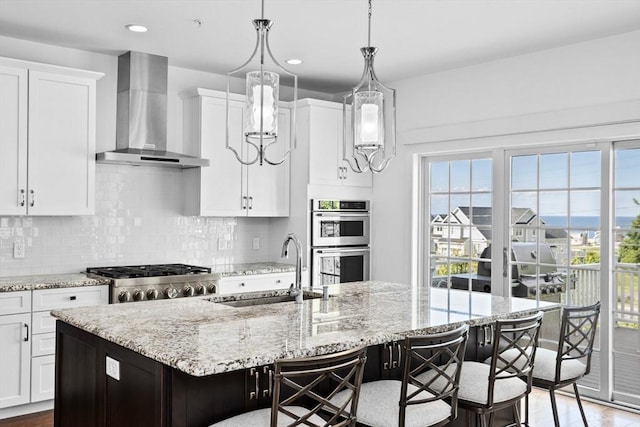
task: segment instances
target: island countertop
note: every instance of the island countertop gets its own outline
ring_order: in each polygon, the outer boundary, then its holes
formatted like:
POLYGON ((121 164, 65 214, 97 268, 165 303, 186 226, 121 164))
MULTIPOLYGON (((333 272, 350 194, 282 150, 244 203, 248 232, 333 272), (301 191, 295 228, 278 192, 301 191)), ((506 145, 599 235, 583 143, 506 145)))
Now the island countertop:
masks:
POLYGON ((289 302, 235 308, 219 303, 228 299, 247 298, 252 294, 154 301, 137 304, 115 304, 52 311, 52 315, 62 321, 193 376, 204 376, 273 363, 276 359, 328 354, 361 345, 375 345, 402 339, 408 335, 440 332, 467 322, 470 326, 488 324, 500 318, 517 317, 557 308, 558 304, 519 298, 505 298, 483 293, 433 288, 417 291, 407 285, 375 281, 331 285, 328 300, 309 299, 300 304, 289 302))

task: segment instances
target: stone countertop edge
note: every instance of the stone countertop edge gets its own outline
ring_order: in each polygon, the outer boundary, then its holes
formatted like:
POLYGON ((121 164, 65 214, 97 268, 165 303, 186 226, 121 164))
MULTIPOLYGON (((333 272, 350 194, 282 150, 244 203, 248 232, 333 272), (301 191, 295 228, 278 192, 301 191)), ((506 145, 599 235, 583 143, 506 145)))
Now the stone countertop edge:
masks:
POLYGON ((499 319, 523 317, 541 311, 557 309, 561 304, 517 298, 507 298, 481 293, 431 288, 428 296, 416 296, 409 286, 392 283, 370 281, 330 286, 329 300, 309 299, 298 305, 292 302, 233 308, 216 302, 238 299, 238 295, 172 300, 151 301, 143 304, 117 304, 52 311, 52 315, 64 322, 190 375, 203 376, 271 364, 277 359, 304 357, 333 353, 362 345, 370 346, 403 339, 407 336, 442 332, 466 323, 471 326, 486 325, 499 319))
MULTIPOLYGON (((97 276, 83 273, 71 273, 67 274, 54 274, 0 277, 0 292, 28 291, 30 290, 92 286, 107 285, 111 283, 111 279, 107 278, 101 278, 97 276)), ((221 277, 226 277, 287 272, 295 272, 295 266, 288 264, 263 262, 259 263, 255 263, 233 264, 212 266, 212 273, 216 273, 221 277)))
POLYGON ((74 273, 70 274, 59 274, 43 275, 21 276, 0 277, 0 293, 4 292, 25 291, 46 289, 80 287, 91 286, 108 285, 111 281, 105 278, 99 278, 82 273, 74 273))

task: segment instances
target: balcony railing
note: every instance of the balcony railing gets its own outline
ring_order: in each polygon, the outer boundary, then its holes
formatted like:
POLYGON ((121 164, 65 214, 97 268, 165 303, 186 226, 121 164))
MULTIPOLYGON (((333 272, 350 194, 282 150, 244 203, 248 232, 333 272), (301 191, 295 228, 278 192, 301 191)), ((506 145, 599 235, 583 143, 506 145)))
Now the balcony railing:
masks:
MULTIPOLYGON (((613 291, 613 305, 615 326, 632 328, 637 329, 640 315, 640 265, 617 263, 613 275, 616 286, 613 291)), ((588 305, 600 300, 600 264, 571 265, 575 278, 575 286, 568 291, 564 302, 573 305, 588 305)))

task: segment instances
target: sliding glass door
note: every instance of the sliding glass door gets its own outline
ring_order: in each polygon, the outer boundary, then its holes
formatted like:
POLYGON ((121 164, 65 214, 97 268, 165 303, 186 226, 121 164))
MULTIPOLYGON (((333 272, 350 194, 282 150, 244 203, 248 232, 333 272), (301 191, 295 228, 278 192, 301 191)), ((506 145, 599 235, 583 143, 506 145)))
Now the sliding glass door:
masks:
POLYGON ((613 169, 613 210, 614 214, 612 238, 610 244, 613 259, 611 295, 613 317, 612 322, 612 399, 616 401, 640 406, 640 331, 639 326, 640 312, 640 140, 614 144, 613 169))
MULTIPOLYGON (((555 301, 567 305, 585 305, 601 301, 602 308, 590 375, 580 381, 581 392, 588 396, 640 407, 640 162, 640 140, 619 142, 607 141, 572 145, 536 147, 478 153, 426 156, 423 163, 424 226, 423 249, 423 286, 453 288, 547 301, 555 301)), ((556 315, 544 318, 543 345, 549 345, 557 336, 560 317, 556 315)))
MULTIPOLYGON (((514 294, 541 301, 559 302, 566 305, 589 305, 601 300, 601 286, 606 270, 602 269, 601 231, 609 221, 606 208, 609 199, 602 189, 608 187, 608 175, 603 173, 603 159, 607 158, 607 144, 597 146, 591 144, 587 147, 583 146, 509 151, 506 156, 509 162, 507 172, 510 185, 508 197, 512 220, 509 225, 507 246, 511 252, 510 270, 514 294)), ((603 349, 602 326, 605 322, 600 322, 591 363, 591 374, 579 383, 589 389, 588 393, 601 398, 603 377, 606 380, 606 367, 602 366, 601 357, 603 349)), ((560 317, 558 312, 545 314, 541 336, 542 344, 555 349, 559 333, 560 317)), ((603 313, 607 306, 603 301, 603 313)))

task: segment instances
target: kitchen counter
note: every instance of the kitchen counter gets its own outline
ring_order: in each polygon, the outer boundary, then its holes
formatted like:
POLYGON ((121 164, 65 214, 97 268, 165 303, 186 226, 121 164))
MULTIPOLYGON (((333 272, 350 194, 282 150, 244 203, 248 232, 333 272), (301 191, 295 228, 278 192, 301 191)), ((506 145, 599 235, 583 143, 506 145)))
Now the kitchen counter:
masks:
POLYGON ((218 273, 221 277, 251 275, 276 273, 295 272, 295 265, 289 264, 269 262, 265 262, 261 263, 245 263, 233 264, 217 265, 211 266, 212 273, 218 273))
MULTIPOLYGON (((371 346, 401 339, 408 335, 439 332, 467 322, 470 326, 488 324, 499 318, 517 317, 556 308, 558 304, 518 298, 505 298, 483 293, 432 288, 416 293, 408 285, 371 281, 330 286, 329 300, 310 299, 301 304, 289 302, 235 308, 219 303, 230 299, 249 298, 252 294, 153 301, 142 304, 117 304, 53 311, 52 315, 64 322, 188 374, 199 377, 270 364, 276 359, 328 354, 361 345, 371 346)), ((287 291, 275 291, 270 294, 283 294, 287 291)))
MULTIPOLYGON (((87 286, 107 285, 111 283, 111 279, 105 278, 100 278, 94 275, 89 276, 84 273, 72 273, 68 274, 35 275, 27 276, 16 276, 0 277, 0 292, 25 291, 41 289, 64 288, 87 286)), ((265 274, 274 273, 291 272, 295 272, 295 265, 279 263, 264 262, 260 263, 228 264, 211 266, 212 273, 218 273, 220 277, 265 274)))
POLYGON ((0 277, 0 292, 24 291, 44 289, 62 288, 107 285, 111 282, 109 279, 90 277, 83 273, 76 273, 74 274, 38 275, 28 276, 0 277))

